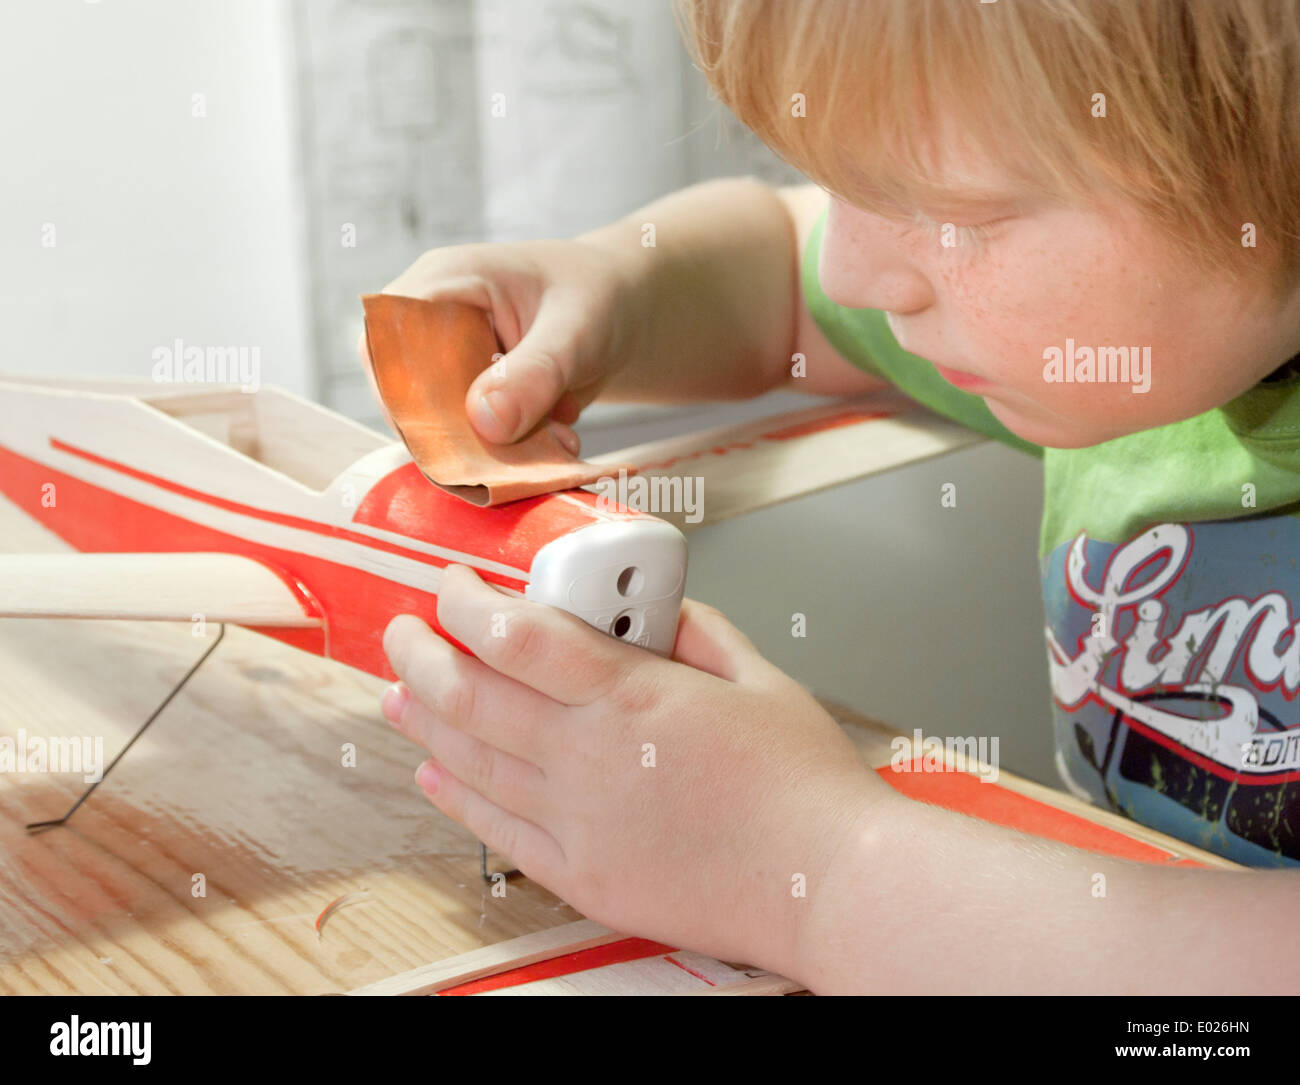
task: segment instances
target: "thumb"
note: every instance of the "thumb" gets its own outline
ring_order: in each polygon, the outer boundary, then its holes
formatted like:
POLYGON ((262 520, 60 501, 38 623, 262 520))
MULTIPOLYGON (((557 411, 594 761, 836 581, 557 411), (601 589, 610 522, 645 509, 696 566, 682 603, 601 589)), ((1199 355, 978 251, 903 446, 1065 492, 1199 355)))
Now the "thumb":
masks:
POLYGON ((757 650, 749 639, 716 608, 689 598, 684 597, 672 659, 725 680, 747 684, 758 684, 769 678, 775 668, 757 650))
POLYGON ((544 301, 531 326, 518 344, 476 378, 467 393, 466 410, 475 428, 484 439, 498 443, 510 443, 530 432, 557 404, 574 381, 576 365, 575 353, 581 325, 572 312, 544 301))

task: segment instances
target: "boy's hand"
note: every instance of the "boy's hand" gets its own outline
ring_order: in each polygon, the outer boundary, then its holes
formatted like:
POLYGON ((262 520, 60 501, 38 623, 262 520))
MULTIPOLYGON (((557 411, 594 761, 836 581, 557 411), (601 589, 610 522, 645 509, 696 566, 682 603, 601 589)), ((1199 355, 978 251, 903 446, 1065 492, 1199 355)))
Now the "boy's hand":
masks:
POLYGON ((436 806, 585 915, 615 929, 796 976, 804 956, 798 941, 822 895, 829 895, 832 859, 847 833, 893 796, 809 692, 762 657, 745 636, 712 607, 685 599, 672 661, 610 638, 563 611, 502 594, 461 565, 447 567, 438 594, 437 620, 478 658, 459 652, 414 616, 397 616, 385 631, 385 652, 402 682, 385 695, 384 712, 403 733, 434 754, 416 776, 436 806))
MULTIPOLYGON (((519 439, 543 419, 575 456, 581 445, 571 426, 629 354, 634 337, 644 322, 645 299, 623 273, 622 265, 608 251, 576 241, 537 241, 508 244, 472 244, 429 250, 382 292, 430 300, 457 300, 488 311, 505 353, 499 362, 485 369, 468 390, 464 406, 474 428, 487 441, 505 445, 519 439)), ((364 333, 357 348, 373 385, 373 370, 364 333)))

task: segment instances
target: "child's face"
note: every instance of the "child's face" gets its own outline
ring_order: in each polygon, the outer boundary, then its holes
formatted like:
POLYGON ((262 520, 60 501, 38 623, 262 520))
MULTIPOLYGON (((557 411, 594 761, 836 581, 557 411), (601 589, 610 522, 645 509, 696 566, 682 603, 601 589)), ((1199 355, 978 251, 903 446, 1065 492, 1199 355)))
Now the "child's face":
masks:
MULTIPOLYGON (((823 291, 840 305, 884 310, 901 347, 938 365, 942 374, 985 400, 993 414, 1012 431, 1036 444, 1059 447, 1081 447, 1196 415, 1230 401, 1300 350, 1300 290, 1281 300, 1269 295, 1263 251, 1258 274, 1245 281, 1195 267, 1131 209, 1114 205, 1084 206, 1016 199, 1008 183, 987 166, 965 162, 944 176, 959 178, 944 206, 919 208, 930 223, 902 224, 832 198, 821 254, 820 274, 823 291), (1059 372, 1080 368, 1089 349, 1129 347, 1130 369, 1115 383, 1049 382, 1043 369, 1060 354, 1059 372), (965 374, 988 382, 966 387, 965 374), (967 203, 974 189, 982 194, 979 203, 967 203)), ((1119 365, 1123 355, 1105 353, 1102 370, 1119 365)))

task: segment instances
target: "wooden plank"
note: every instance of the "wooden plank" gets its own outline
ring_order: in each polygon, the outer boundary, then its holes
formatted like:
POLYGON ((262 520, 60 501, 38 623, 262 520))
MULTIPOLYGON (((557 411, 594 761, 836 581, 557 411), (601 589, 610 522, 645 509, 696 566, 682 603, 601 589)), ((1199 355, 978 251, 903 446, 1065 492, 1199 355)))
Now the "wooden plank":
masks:
POLYGON ((456 957, 422 966, 349 992, 353 995, 424 995, 540 961, 585 949, 618 941, 625 937, 595 922, 585 919, 471 951, 456 957))
POLYGON ((322 620, 271 570, 256 561, 234 555, 207 553, 139 554, 38 553, 34 554, 0 554, 0 617, 60 617, 67 618, 190 621, 200 615, 205 621, 301 628, 319 627, 322 620))

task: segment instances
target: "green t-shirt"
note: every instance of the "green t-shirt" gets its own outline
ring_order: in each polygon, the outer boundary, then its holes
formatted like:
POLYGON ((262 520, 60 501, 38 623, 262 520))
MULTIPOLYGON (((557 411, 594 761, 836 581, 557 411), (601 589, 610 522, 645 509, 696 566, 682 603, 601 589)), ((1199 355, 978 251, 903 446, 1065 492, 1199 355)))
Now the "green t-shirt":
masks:
POLYGON ((1164 832, 1251 866, 1300 866, 1300 627, 1293 611, 1300 589, 1300 376, 1256 386, 1227 404, 1186 420, 1081 449, 1042 448, 1017 437, 996 420, 981 398, 947 384, 928 361, 899 348, 881 311, 845 308, 825 297, 816 274, 825 214, 803 255, 802 283, 810 310, 827 338, 848 361, 890 382, 935 412, 1044 460, 1044 507, 1039 546, 1058 768, 1070 790, 1164 832))

